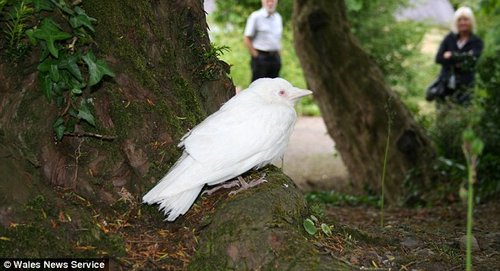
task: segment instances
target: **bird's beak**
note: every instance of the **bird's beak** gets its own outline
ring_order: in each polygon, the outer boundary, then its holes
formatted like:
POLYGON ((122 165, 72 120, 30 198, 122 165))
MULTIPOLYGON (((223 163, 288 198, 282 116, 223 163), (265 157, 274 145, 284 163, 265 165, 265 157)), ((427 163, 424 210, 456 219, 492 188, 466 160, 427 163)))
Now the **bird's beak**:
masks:
POLYGON ((302 97, 312 94, 312 92, 313 91, 300 89, 298 88, 293 89, 295 90, 289 97, 290 100, 297 100, 302 97))

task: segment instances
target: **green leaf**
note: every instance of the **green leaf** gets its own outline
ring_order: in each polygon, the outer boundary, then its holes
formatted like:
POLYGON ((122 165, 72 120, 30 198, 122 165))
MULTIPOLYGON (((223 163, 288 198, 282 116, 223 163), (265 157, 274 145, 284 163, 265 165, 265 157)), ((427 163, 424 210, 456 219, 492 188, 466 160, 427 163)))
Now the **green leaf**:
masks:
POLYGON ((78 114, 77 117, 86 121, 93 126, 95 126, 95 122, 94 117, 91 112, 89 108, 88 103, 84 101, 82 101, 78 110, 78 114))
POLYGON ((60 69, 64 69, 70 72, 74 77, 80 81, 84 81, 80 70, 77 63, 80 57, 79 55, 65 55, 65 57, 60 59, 59 66, 60 69))
POLYGON ((29 29, 25 31, 25 33, 28 38, 31 45, 34 46, 37 44, 37 40, 36 39, 33 35, 34 31, 33 29, 29 29))
POLYGON ((71 89, 71 92, 76 95, 81 95, 82 94, 82 90, 80 89, 75 88, 71 89))
POLYGON ((51 67, 54 63, 55 62, 51 59, 45 59, 44 61, 40 63, 37 67, 37 70, 41 72, 48 73, 50 72, 51 67))
POLYGON ((313 235, 316 234, 317 230, 316 227, 314 223, 311 219, 308 218, 304 220, 303 225, 303 226, 305 230, 309 235, 313 235))
POLYGON ((91 23, 96 21, 96 19, 91 17, 86 14, 84 10, 79 7, 75 7, 74 11, 78 14, 77 15, 70 18, 70 23, 73 28, 80 28, 78 27, 84 26, 93 32, 95 31, 91 23))
POLYGON ((106 63, 104 61, 100 60, 96 60, 96 58, 93 53, 90 50, 89 52, 81 58, 84 60, 88 67, 89 73, 89 86, 93 86, 101 81, 103 76, 106 75, 113 77, 115 76, 113 72, 108 68, 106 63))
POLYGON ((347 8, 348 11, 352 11, 356 12, 361 10, 363 6, 363 2, 360 0, 346 0, 346 4, 347 8))
POLYGON ((53 128, 56 135, 57 140, 60 141, 62 138, 66 129, 65 125, 64 125, 65 123, 63 118, 60 117, 56 119, 53 125, 53 128))
POLYGON ((63 124, 64 124, 64 119, 60 117, 56 119, 53 125, 54 128, 63 124))
POLYGON ((331 227, 328 225, 324 223, 321 224, 321 229, 325 235, 330 236, 332 234, 331 227))
POLYGON ((74 11, 68 7, 64 0, 59 0, 59 2, 55 1, 56 0, 52 0, 50 1, 60 9, 66 13, 70 15, 73 15, 74 13, 74 11))
POLYGON ((474 140, 475 136, 475 134, 473 130, 469 128, 469 129, 464 130, 463 135, 463 140, 467 142, 472 142, 474 140))
POLYGON ((60 141, 64 135, 64 133, 66 129, 65 125, 64 124, 54 127, 54 131, 56 135, 57 140, 60 141))
POLYGON ((60 78, 58 67, 58 66, 53 64, 51 65, 50 66, 50 77, 53 82, 59 82, 60 78))
POLYGON ((61 29, 53 20, 49 18, 45 18, 42 22, 41 27, 33 31, 33 37, 34 37, 40 40, 45 40, 47 48, 52 55, 56 58, 58 58, 58 50, 55 42, 61 40, 65 40, 71 38, 70 34, 61 30, 61 29))
POLYGON ((50 75, 47 74, 47 75, 42 76, 41 81, 42 92, 47 99, 49 103, 50 102, 52 98, 52 80, 50 79, 50 75))
POLYGON ((51 0, 33 0, 31 1, 36 12, 37 13, 43 10, 48 11, 52 11, 54 7, 54 5, 49 1, 51 0))
POLYGON ((472 142, 471 146, 471 150, 474 155, 480 155, 482 152, 484 148, 484 142, 479 138, 475 138, 472 142))

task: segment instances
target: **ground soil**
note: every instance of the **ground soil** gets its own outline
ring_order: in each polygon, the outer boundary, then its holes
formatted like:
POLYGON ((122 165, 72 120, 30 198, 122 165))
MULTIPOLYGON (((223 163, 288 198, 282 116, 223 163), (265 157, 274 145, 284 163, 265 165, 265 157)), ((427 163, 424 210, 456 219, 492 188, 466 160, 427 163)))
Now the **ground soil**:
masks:
MULTIPOLYGON (((350 239, 344 235, 339 239, 330 239, 333 244, 341 247, 331 253, 359 267, 380 268, 375 270, 464 270, 464 250, 461 245, 466 244, 459 240, 465 235, 466 223, 466 207, 460 203, 456 203, 449 206, 440 206, 429 208, 412 209, 402 208, 393 208, 386 210, 384 228, 380 227, 380 211, 372 207, 360 206, 356 207, 340 206, 327 208, 325 220, 329 220, 334 225, 353 227, 359 229, 364 235, 350 239)), ((500 200, 496 200, 477 206, 474 213, 474 222, 473 235, 477 238, 479 249, 473 252, 473 270, 500 270, 500 200)))
MULTIPOLYGON (((342 160, 335 149, 335 144, 328 133, 324 122, 321 117, 299 117, 294 130, 291 136, 287 151, 285 152, 283 171, 294 180, 301 190, 305 191, 320 190, 328 190, 345 191, 348 185, 347 170, 342 160)), ((281 166, 280 160, 276 165, 281 166)))
MULTIPOLYGON (((333 226, 333 232, 329 237, 320 232, 313 236, 304 235, 322 251, 332 257, 340 259, 352 266, 353 270, 464 270, 464 250, 460 247, 465 243, 459 240, 465 235, 466 208, 461 202, 451 204, 426 208, 390 208, 385 211, 383 228, 380 224, 380 210, 374 207, 364 205, 352 206, 345 204, 337 205, 321 205, 323 215, 318 215, 318 224, 323 223, 333 226)), ((126 256, 116 260, 116 268, 179 270, 187 270, 198 241, 198 231, 205 225, 188 221, 203 221, 203 215, 213 210, 213 201, 204 196, 185 217, 174 223, 158 223, 158 221, 145 221, 139 214, 149 209, 134 203, 136 210, 131 212, 125 227, 116 230, 121 235, 127 244, 126 256)), ((325 126, 320 117, 299 118, 285 158, 284 169, 303 190, 334 189, 344 192, 347 185, 347 174, 340 158, 334 155, 334 143, 327 134, 325 126), (314 169, 308 166, 316 162, 314 169), (310 142, 315 142, 312 149, 310 142)), ((473 253, 474 270, 500 270, 500 199, 476 206, 474 214, 474 235, 478 242, 479 249, 473 253)), ((229 192, 223 190, 210 197, 221 199, 229 192)))

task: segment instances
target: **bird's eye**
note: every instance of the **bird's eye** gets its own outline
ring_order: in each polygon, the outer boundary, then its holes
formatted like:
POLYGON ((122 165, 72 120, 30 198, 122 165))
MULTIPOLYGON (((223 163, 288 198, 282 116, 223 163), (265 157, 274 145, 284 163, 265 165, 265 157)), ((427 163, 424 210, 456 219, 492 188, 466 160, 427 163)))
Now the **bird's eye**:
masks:
POLYGON ((285 90, 281 90, 278 92, 279 96, 284 96, 286 94, 285 90))

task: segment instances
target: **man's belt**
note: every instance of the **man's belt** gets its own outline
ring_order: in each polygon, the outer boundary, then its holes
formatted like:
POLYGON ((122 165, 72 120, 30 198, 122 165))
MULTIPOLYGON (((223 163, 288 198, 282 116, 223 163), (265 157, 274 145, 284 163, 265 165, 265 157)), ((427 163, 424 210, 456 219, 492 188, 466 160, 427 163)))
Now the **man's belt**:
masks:
POLYGON ((266 56, 275 56, 279 55, 279 51, 265 51, 257 50, 258 53, 266 56))

